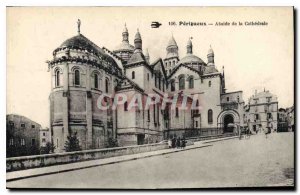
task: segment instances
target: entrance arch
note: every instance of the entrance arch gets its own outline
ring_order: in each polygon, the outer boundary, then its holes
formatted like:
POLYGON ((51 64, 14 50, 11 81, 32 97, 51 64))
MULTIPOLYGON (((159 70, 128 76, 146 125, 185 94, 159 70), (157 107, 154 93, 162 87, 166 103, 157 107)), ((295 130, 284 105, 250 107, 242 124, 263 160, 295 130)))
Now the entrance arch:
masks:
POLYGON ((228 114, 224 116, 224 120, 223 124, 224 126, 223 125, 224 130, 224 133, 233 132, 233 127, 228 127, 228 124, 232 123, 233 125, 234 121, 234 117, 230 114, 228 114))
POLYGON ((218 128, 222 129, 223 131, 223 133, 233 132, 234 130, 233 126, 228 128, 228 124, 231 123, 238 125, 241 125, 240 115, 239 114, 236 110, 228 109, 229 110, 224 110, 219 114, 217 118, 218 124, 218 128))

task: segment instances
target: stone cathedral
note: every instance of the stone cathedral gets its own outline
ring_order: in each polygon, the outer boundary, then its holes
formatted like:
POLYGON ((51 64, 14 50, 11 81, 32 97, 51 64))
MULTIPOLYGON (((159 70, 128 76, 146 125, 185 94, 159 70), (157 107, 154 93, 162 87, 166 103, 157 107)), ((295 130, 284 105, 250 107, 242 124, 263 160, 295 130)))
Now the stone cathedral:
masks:
MULTIPOLYGON (((173 136, 190 137, 227 133, 233 132, 227 124, 232 123, 243 126, 244 104, 242 91, 227 92, 225 88, 225 81, 224 66, 220 72, 214 62, 215 53, 210 47, 205 61, 198 57, 193 49, 193 44, 191 39, 187 37, 186 52, 185 56, 179 56, 177 43, 172 34, 166 46, 166 54, 161 54, 162 58, 151 60, 147 49, 143 51, 142 32, 135 33, 133 46, 129 41, 129 33, 125 24, 122 34, 122 42, 112 50, 105 47, 99 47, 86 37, 80 33, 80 20, 78 20, 78 34, 66 40, 57 48, 53 52, 53 59, 47 62, 51 73, 50 114, 50 125, 52 141, 56 147, 56 152, 63 152, 67 136, 76 132, 82 149, 94 149, 108 147, 108 139, 117 140, 119 146, 123 146, 152 143, 156 143, 173 136), (141 109, 137 107, 129 111, 127 102, 122 105, 118 105, 116 109, 112 109, 110 105, 106 111, 98 108, 98 99, 103 94, 108 94, 113 101, 115 95, 123 93, 128 97, 138 94, 146 98, 151 94, 156 94, 161 97, 166 93, 170 99, 176 94, 197 95, 197 104, 200 104, 199 109, 189 109, 183 110, 178 108, 172 109, 167 106, 164 110, 159 103, 150 106, 148 110, 141 109)), ((104 101, 111 102, 108 97, 104 101)))

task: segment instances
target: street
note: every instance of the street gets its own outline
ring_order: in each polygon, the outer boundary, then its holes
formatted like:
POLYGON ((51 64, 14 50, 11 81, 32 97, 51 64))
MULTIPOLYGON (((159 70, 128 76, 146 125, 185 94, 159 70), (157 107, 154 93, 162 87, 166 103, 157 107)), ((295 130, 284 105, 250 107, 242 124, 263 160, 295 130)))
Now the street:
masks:
POLYGON ((55 174, 7 182, 7 187, 24 188, 196 188, 219 187, 250 187, 294 185, 294 133, 275 133, 269 135, 267 140, 263 134, 251 136, 250 139, 234 139, 217 142, 212 142, 213 146, 209 147, 195 149, 130 161, 96 167, 55 174))

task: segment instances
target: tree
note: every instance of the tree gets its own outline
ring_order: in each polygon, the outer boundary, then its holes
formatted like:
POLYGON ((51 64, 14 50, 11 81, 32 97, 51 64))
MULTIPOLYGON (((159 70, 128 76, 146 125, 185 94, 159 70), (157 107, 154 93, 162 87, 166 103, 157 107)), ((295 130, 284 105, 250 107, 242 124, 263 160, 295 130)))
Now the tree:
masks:
POLYGON ((77 132, 76 132, 72 135, 67 136, 67 141, 65 143, 65 151, 68 152, 76 151, 80 151, 81 149, 78 138, 77 137, 77 132))
POLYGON ((56 147, 55 147, 53 143, 48 142, 47 141, 46 146, 42 146, 40 149, 40 153, 42 154, 46 154, 53 153, 56 147))

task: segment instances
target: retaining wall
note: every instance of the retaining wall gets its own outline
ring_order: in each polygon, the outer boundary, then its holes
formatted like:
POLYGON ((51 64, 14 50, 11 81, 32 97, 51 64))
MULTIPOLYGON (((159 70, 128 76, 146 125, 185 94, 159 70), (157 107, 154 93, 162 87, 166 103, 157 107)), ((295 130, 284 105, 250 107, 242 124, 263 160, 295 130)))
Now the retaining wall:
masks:
POLYGON ((164 149, 168 148, 167 143, 156 143, 154 144, 140 145, 124 147, 109 148, 105 149, 88 150, 72 152, 60 153, 52 154, 38 155, 30 156, 14 157, 6 159, 6 172, 12 171, 21 170, 40 167, 62 164, 91 160, 100 159, 118 156, 127 155, 146 152, 164 149))

